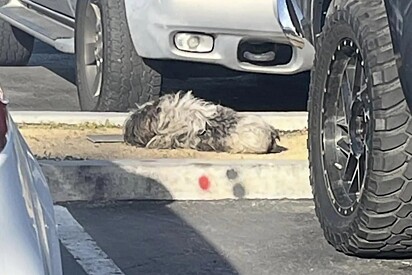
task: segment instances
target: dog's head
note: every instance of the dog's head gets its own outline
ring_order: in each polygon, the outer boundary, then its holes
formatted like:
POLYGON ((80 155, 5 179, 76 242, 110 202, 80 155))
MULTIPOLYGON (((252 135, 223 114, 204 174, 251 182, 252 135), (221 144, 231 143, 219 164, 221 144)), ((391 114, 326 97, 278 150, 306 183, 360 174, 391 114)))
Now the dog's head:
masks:
POLYGON ((158 126, 159 120, 159 115, 161 111, 158 100, 156 101, 147 103, 143 106, 139 106, 138 108, 127 120, 124 127, 124 141, 128 144, 141 147, 145 147, 153 137, 155 137, 158 126))

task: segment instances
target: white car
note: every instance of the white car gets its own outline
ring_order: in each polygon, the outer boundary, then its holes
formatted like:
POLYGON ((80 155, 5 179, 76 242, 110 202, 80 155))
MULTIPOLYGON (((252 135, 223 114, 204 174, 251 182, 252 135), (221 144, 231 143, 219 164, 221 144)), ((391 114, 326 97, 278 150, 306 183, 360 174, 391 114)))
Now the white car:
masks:
POLYGON ((288 2, 294 0, 128 0, 0 0, 0 36, 0 65, 23 65, 28 62, 33 46, 33 37, 51 45, 59 51, 76 54, 78 94, 82 110, 124 111, 131 107, 157 98, 161 92, 164 77, 173 78, 181 78, 216 75, 214 68, 224 68, 231 72, 246 72, 270 74, 293 74, 309 70, 313 65, 314 49, 311 44, 299 39, 295 39, 298 34, 291 23, 294 19, 288 14, 288 2))
POLYGON ((0 87, 0 274, 21 275, 62 275, 62 269, 60 249, 55 220, 52 200, 47 183, 39 165, 7 112, 7 108, 3 93, 0 87))

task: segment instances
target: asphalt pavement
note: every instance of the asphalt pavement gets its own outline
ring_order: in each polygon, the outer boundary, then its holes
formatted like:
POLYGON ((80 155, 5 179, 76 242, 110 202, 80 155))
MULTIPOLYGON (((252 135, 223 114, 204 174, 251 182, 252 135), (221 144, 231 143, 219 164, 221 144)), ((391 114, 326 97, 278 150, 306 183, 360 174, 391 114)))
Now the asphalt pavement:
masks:
MULTIPOLYGON (((33 55, 28 66, 16 67, 0 67, 0 82, 10 100, 10 109, 17 111, 78 111, 79 107, 75 82, 75 60, 74 55, 60 53, 43 43, 36 41, 33 55)), ((165 92, 180 89, 193 90, 195 95, 233 108, 240 111, 306 111, 306 106, 309 76, 308 72, 293 76, 279 76, 246 74, 233 78, 218 78, 190 79, 186 81, 181 81, 166 79, 164 85, 165 92)))
POLYGON ((66 275, 88 275, 81 266, 77 263, 75 259, 67 250, 62 244, 60 244, 62 261, 63 270, 63 274, 66 275))
MULTIPOLYGON (((314 274, 319 275, 408 274, 412 273, 412 260, 379 260, 350 257, 336 251, 325 241, 315 215, 313 203, 307 200, 297 201, 283 201, 229 201, 205 202, 127 202, 104 205, 91 205, 80 203, 66 205, 71 213, 102 249, 125 274, 241 274, 250 275, 254 274, 287 275, 314 274)), ((66 264, 65 274, 79 274, 76 265, 66 264)))

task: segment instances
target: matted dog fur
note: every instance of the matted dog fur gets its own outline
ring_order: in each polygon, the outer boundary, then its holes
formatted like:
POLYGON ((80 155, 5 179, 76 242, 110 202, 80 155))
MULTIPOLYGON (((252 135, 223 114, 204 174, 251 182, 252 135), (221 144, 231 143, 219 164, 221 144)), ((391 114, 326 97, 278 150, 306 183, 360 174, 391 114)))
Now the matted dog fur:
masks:
POLYGON ((186 92, 180 91, 176 93, 164 95, 157 100, 149 102, 138 108, 126 121, 124 129, 124 141, 130 145, 155 149, 176 149, 181 148, 202 151, 210 151, 234 153, 252 153, 257 154, 281 152, 285 149, 276 143, 276 139, 280 140, 278 131, 258 116, 239 113, 230 108, 215 104, 193 96, 192 91, 186 92))

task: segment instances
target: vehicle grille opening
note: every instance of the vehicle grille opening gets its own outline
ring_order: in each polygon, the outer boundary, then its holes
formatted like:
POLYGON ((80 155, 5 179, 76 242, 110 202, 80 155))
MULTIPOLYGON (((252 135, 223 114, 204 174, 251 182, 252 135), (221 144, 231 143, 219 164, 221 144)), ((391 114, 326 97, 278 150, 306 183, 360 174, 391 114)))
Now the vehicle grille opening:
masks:
POLYGON ((290 45, 254 40, 247 40, 240 43, 238 47, 238 60, 242 62, 248 63, 259 66, 270 66, 283 65, 287 64, 291 61, 293 53, 293 49, 290 45))

